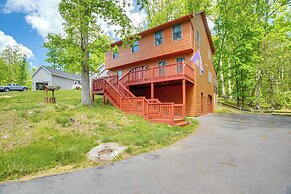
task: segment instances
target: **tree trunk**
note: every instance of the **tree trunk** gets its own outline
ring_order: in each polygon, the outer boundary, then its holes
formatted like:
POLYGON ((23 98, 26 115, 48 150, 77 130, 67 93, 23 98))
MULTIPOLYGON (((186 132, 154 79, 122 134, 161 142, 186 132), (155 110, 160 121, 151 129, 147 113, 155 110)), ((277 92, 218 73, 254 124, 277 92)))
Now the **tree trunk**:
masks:
POLYGON ((90 84, 89 71, 88 64, 84 62, 83 61, 82 68, 82 75, 81 79, 82 85, 82 102, 81 100, 82 105, 91 105, 90 90, 90 84))
POLYGON ((236 70, 235 68, 236 80, 236 101, 238 108, 240 105, 239 90, 239 82, 237 76, 238 78, 238 73, 236 64, 235 63, 236 70))
MULTIPOLYGON (((81 79, 82 83, 82 99, 81 101, 82 105, 90 105, 92 104, 90 96, 90 87, 89 68, 89 63, 88 65, 89 58, 89 54, 88 47, 89 43, 88 28, 89 25, 87 21, 85 24, 80 24, 85 26, 83 27, 81 31, 81 47, 83 56, 82 67, 82 75, 81 79)), ((89 14, 88 13, 88 10, 85 10, 85 15, 89 14)))
POLYGON ((226 97, 225 94, 224 80, 223 71, 222 64, 222 60, 221 59, 219 60, 220 74, 221 88, 221 93, 222 97, 226 98, 224 97, 226 97))
POLYGON ((221 94, 224 99, 226 97, 225 93, 224 80, 223 71, 222 56, 222 51, 223 53, 222 48, 223 48, 226 35, 226 32, 225 32, 222 37, 221 40, 222 38, 220 45, 220 52, 218 61, 220 73, 221 89, 221 94))
POLYGON ((231 77, 230 66, 231 68, 230 61, 230 57, 228 60, 228 82, 227 80, 228 86, 228 95, 231 100, 232 98, 232 94, 231 81, 231 77))
POLYGON ((262 77, 262 73, 260 69, 258 71, 258 76, 256 86, 256 103, 255 108, 258 110, 260 110, 260 97, 261 91, 262 77))
POLYGON ((268 73, 269 75, 270 86, 271 98, 271 109, 273 113, 274 110, 274 80, 270 72, 270 69, 268 73))

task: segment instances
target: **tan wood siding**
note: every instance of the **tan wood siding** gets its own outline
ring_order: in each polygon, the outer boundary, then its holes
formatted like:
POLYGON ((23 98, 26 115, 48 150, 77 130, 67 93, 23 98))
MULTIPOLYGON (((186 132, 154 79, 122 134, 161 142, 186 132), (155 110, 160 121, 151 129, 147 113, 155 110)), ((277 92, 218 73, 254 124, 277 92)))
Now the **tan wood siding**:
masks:
MULTIPOLYGON (((176 41, 172 41, 172 27, 163 30, 163 45, 155 47, 154 44, 154 33, 141 38, 139 42, 139 51, 136 53, 131 53, 131 48, 126 48, 128 49, 121 48, 118 59, 112 59, 112 53, 108 52, 106 56, 106 69, 110 68, 109 75, 116 74, 116 70, 122 70, 124 76, 128 71, 134 67, 145 66, 149 69, 158 66, 159 61, 165 60, 169 64, 176 63, 176 58, 181 57, 185 57, 187 63, 195 69, 196 73, 195 77, 196 81, 196 84, 186 83, 186 116, 194 116, 201 115, 201 92, 204 96, 203 113, 205 114, 209 112, 209 109, 207 104, 208 100, 208 96, 211 96, 213 103, 217 100, 214 95, 214 79, 216 76, 215 70, 213 65, 213 61, 208 58, 208 50, 212 51, 201 15, 197 14, 193 19, 183 23, 182 32, 182 40, 176 41), (190 61, 189 60, 200 47, 201 54, 204 67, 204 72, 201 77, 199 68, 190 61), (198 30, 200 34, 200 46, 196 45, 196 31, 198 30), (208 83, 208 71, 210 71, 212 75, 212 83, 208 83), (191 21, 194 26, 194 28, 191 26, 191 21)), ((174 86, 171 85, 155 88, 155 98, 159 98, 161 101, 168 102, 182 103, 182 84, 174 86)), ((133 89, 133 93, 139 96, 141 95, 150 98, 150 87, 142 89, 133 89)))
POLYGON ((134 53, 131 52, 131 48, 124 48, 120 46, 119 47, 120 50, 118 58, 113 59, 111 50, 106 53, 106 69, 116 68, 116 67, 134 63, 144 60, 151 59, 157 57, 187 50, 192 49, 191 42, 191 25, 190 20, 182 24, 182 39, 173 41, 172 36, 172 27, 163 30, 163 44, 158 46, 154 46, 154 34, 150 34, 143 37, 139 40, 139 50, 134 53))
POLYGON ((212 60, 209 60, 208 55, 208 50, 210 49, 210 45, 207 36, 205 28, 203 24, 202 19, 200 15, 196 15, 195 18, 193 18, 195 26, 194 29, 195 30, 194 37, 195 43, 194 48, 195 46, 195 53, 200 47, 200 50, 204 67, 204 72, 202 76, 200 75, 200 71, 198 67, 195 65, 196 75, 197 86, 196 87, 196 115, 201 115, 201 93, 203 93, 204 98, 203 103, 204 101, 203 108, 204 106, 203 113, 205 114, 209 112, 207 104, 207 99, 208 95, 212 96, 212 100, 214 97, 214 80, 212 80, 212 84, 208 82, 208 71, 212 71, 211 72, 214 77, 216 75, 213 64, 212 60), (200 34, 200 45, 199 47, 196 43, 196 30, 198 30, 200 34))

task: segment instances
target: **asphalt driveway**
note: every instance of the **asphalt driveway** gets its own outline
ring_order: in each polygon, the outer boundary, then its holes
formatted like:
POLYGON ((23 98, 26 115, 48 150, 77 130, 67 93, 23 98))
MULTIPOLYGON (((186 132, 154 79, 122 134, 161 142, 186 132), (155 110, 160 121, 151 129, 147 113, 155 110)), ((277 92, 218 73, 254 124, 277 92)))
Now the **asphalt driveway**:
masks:
POLYGON ((217 194, 252 193, 265 193, 291 194, 291 117, 232 114, 213 114, 198 118, 201 123, 196 132, 185 139, 169 147, 149 153, 144 154, 106 166, 89 168, 68 173, 21 182, 16 182, 0 184, 0 193, 64 193, 134 193, 213 193, 217 194))

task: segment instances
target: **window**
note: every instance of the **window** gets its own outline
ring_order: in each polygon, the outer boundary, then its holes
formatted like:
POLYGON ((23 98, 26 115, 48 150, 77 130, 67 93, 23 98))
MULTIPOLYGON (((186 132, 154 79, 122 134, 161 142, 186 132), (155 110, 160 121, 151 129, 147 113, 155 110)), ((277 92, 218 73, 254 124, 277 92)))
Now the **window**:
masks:
POLYGON ((138 51, 138 41, 135 41, 133 44, 132 49, 133 54, 134 53, 138 51))
POLYGON ((165 66, 166 65, 166 61, 160 61, 159 64, 159 66, 165 66))
POLYGON ((117 73, 118 79, 121 79, 122 77, 122 70, 118 70, 117 73))
POLYGON ((162 31, 159 31, 155 33, 155 46, 157 46, 163 44, 163 35, 162 31))
POLYGON ((182 73, 183 64, 180 63, 184 61, 185 61, 185 57, 178 57, 180 58, 176 58, 176 62, 181 64, 177 64, 177 71, 178 75, 180 73, 182 73))
POLYGON ((211 83, 212 83, 212 75, 211 71, 208 71, 208 82, 211 83))
POLYGON ((147 66, 145 65, 143 66, 134 67, 130 70, 133 72, 136 71, 140 71, 148 69, 147 68, 147 66))
POLYGON ((165 70, 163 66, 167 65, 166 64, 166 61, 160 61, 159 64, 159 75, 161 76, 165 75, 165 70))
POLYGON ((116 59, 114 58, 118 58, 118 53, 116 52, 113 53, 113 58, 116 59))
POLYGON ((132 74, 131 72, 131 76, 133 77, 133 80, 141 80, 146 77, 146 71, 145 71, 147 68, 148 67, 144 65, 144 66, 133 67, 131 70, 132 74))
POLYGON ((196 31, 196 43, 199 47, 200 45, 200 35, 199 31, 196 31))
POLYGON ((182 37, 182 25, 180 24, 173 26, 173 40, 180 40, 182 37))
POLYGON ((176 61, 177 63, 185 61, 185 57, 180 57, 176 59, 176 61))
POLYGON ((211 51, 212 50, 208 49, 208 57, 210 61, 211 59, 211 51))

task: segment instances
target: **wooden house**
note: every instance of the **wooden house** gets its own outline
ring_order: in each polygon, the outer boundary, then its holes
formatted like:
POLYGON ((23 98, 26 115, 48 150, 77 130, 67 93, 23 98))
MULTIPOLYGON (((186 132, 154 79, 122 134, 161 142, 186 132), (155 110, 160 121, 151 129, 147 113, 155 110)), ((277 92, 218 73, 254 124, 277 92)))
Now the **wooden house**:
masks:
POLYGON ((215 50, 211 37, 205 13, 203 11, 196 13, 187 15, 141 32, 139 34, 141 38, 137 41, 129 48, 122 48, 122 40, 115 42, 111 46, 119 46, 119 53, 106 52, 106 67, 109 71, 109 77, 99 79, 92 81, 92 96, 99 94, 104 94, 104 99, 109 101, 115 106, 120 108, 126 112, 140 114, 153 121, 184 125, 184 116, 196 116, 208 113, 213 112, 216 101, 216 88, 217 78, 212 59, 215 50), (190 59, 199 50, 202 60, 203 67, 197 66, 190 59))

